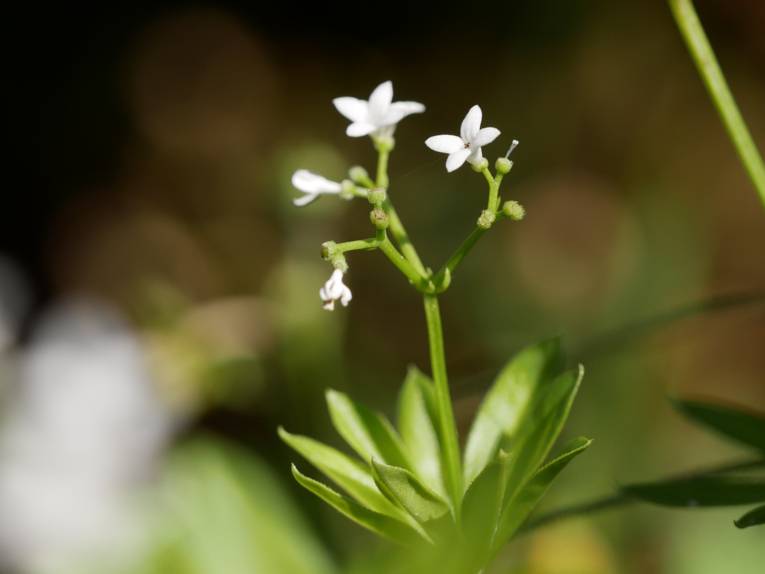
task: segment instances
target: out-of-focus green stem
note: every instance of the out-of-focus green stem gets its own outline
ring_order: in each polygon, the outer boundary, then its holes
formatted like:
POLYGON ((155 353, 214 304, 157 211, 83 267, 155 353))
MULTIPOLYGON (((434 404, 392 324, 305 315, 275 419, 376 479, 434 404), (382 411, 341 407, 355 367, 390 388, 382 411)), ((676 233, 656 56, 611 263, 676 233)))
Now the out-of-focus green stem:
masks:
POLYGON ((439 432, 446 468, 443 469, 447 488, 452 504, 455 520, 459 521, 460 509, 462 497, 462 475, 458 435, 452 407, 452 403, 448 383, 442 329, 438 299, 436 295, 424 294, 424 305, 428 332, 432 374, 435 390, 436 406, 439 422, 439 432))
POLYGON ((765 208, 765 167, 761 156, 748 130, 725 79, 693 5, 692 0, 668 0, 675 19, 701 76, 720 115, 724 125, 754 185, 765 208))

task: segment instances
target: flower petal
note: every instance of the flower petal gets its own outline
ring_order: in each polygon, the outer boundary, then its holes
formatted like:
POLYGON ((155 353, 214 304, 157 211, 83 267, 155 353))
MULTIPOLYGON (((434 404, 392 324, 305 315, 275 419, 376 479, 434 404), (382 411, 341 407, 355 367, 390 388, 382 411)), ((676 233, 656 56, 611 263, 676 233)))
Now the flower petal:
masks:
POLYGON ((472 149, 472 152, 467 159, 468 163, 476 165, 483 159, 482 151, 480 147, 476 147, 472 149))
POLYGON ((363 136, 368 135, 378 129, 379 127, 367 122, 354 122, 348 126, 346 130, 346 134, 351 137, 359 137, 363 136))
POLYGON ((424 145, 437 152, 451 154, 465 148, 465 142, 460 137, 453 135, 438 135, 427 138, 424 145))
POLYGON ((473 140, 479 131, 482 118, 482 109, 477 105, 473 105, 466 115, 461 125, 460 133, 463 140, 468 141, 468 142, 473 140))
POLYGON ((402 119, 407 116, 414 113, 421 113, 425 111, 425 106, 419 102, 409 101, 403 101, 399 102, 395 102, 391 104, 384 119, 386 125, 396 124, 402 119))
POLYGON ((306 194, 302 196, 293 199, 293 204, 298 207, 301 207, 307 205, 317 199, 318 194, 306 194))
POLYGON ((386 81, 377 86, 371 94, 369 98, 369 115, 372 120, 382 120, 386 114, 391 104, 393 95, 392 81, 386 81))
POLYGON ((480 147, 488 144, 495 140, 500 134, 500 132, 497 128, 491 127, 487 127, 479 130, 475 137, 471 142, 471 147, 480 147))
POLYGON ((320 193, 339 193, 341 190, 341 184, 329 180, 308 170, 302 169, 296 171, 292 177, 292 185, 303 192, 315 194, 320 193))
POLYGON ((464 164, 469 155, 471 155, 471 149, 464 148, 460 150, 450 154, 447 159, 446 164, 446 168, 448 172, 452 172, 464 164))
POLYGON ((366 120, 368 113, 368 104, 366 101, 351 97, 339 97, 332 100, 337 110, 345 117, 353 122, 360 122, 366 120))

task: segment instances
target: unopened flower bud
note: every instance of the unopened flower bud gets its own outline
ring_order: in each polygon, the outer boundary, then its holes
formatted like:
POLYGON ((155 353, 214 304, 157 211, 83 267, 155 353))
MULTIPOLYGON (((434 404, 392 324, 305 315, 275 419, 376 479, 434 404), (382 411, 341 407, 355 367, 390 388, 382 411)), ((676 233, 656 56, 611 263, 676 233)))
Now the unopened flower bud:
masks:
POLYGON ((488 160, 485 158, 481 158, 481 160, 477 162, 473 163, 471 163, 473 170, 479 173, 483 170, 487 168, 488 168, 488 160))
POLYGON ((382 204, 386 200, 387 196, 386 191, 382 188, 370 189, 367 196, 370 204, 377 206, 382 204))
POLYGON ((376 229, 381 230, 387 229, 389 225, 389 219, 387 215, 383 209, 379 207, 375 207, 370 213, 370 222, 374 225, 376 229))
POLYGON ((366 169, 361 166, 352 166, 349 171, 349 176, 352 181, 357 184, 362 185, 366 185, 370 180, 369 175, 366 169))
POLYGON ((521 204, 516 201, 512 200, 504 203, 503 208, 503 213, 512 220, 519 221, 523 219, 525 215, 525 210, 521 204))
POLYGON ((495 221, 496 217, 494 212, 490 210, 483 210, 480 216, 477 221, 478 226, 484 229, 489 229, 495 221))
POLYGON ((329 261, 334 254, 336 249, 336 242, 332 241, 328 241, 321 244, 321 255, 322 259, 329 261))
POLYGON ((496 160, 495 164, 495 168, 498 174, 505 175, 510 172, 513 166, 513 162, 507 158, 501 157, 496 160))

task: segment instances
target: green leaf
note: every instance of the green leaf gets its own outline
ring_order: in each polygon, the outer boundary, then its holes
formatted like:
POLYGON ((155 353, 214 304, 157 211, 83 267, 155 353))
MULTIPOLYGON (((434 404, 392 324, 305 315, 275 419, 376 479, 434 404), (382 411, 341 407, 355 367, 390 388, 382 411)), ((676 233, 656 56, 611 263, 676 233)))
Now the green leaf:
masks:
POLYGON ((440 495, 445 496, 445 492, 441 468, 440 447, 434 419, 428 407, 432 392, 432 384, 429 379, 413 366, 408 373, 399 396, 398 411, 398 428, 409 458, 412 462, 413 469, 418 477, 431 489, 440 495))
POLYGON ((737 527, 741 529, 759 525, 765 524, 765 505, 762 505, 753 509, 734 522, 737 527))
POLYGON ((376 512, 400 519, 406 516, 404 512, 389 501, 378 489, 368 467, 333 448, 311 438, 292 434, 280 427, 278 431, 282 440, 302 455, 307 460, 361 504, 376 512))
POLYGON ((712 402, 687 400, 674 400, 673 404, 681 412, 693 420, 702 424, 727 437, 765 452, 765 415, 741 408, 712 402))
POLYGON ((502 435, 512 438, 528 415, 535 396, 546 380, 558 374, 562 368, 563 360, 558 339, 553 339, 524 349, 506 364, 481 405, 472 426, 466 443, 464 472, 465 484, 469 485, 496 454, 502 435))
POLYGON ((409 469, 410 465, 405 454, 403 445, 400 438, 388 420, 381 415, 351 400, 347 395, 330 389, 326 394, 327 402, 334 427, 347 443, 368 463, 373 457, 389 464, 409 469))
POLYGON ((364 527, 376 533, 393 541, 408 545, 415 542, 418 534, 415 530, 396 520, 368 509, 347 498, 325 485, 302 474, 293 463, 292 473, 297 482, 302 486, 323 500, 342 514, 364 527))
POLYGON ((417 520, 422 524, 441 517, 448 512, 449 508, 446 502, 437 494, 425 486, 410 472, 402 468, 387 465, 372 459, 371 466, 373 475, 379 489, 393 501, 403 507, 417 520))
POLYGON ((765 478, 755 476, 701 475, 692 477, 626 486, 621 489, 626 494, 654 504, 675 507, 699 507, 722 506, 757 503, 765 501, 765 478))
POLYGON ((462 531, 467 545, 463 552, 466 562, 465 571, 479 571, 488 556, 499 516, 503 496, 505 475, 508 462, 507 454, 500 451, 495 460, 488 464, 475 479, 468 488, 463 499, 462 512, 462 531))
POLYGON ((525 521, 546 493, 552 482, 565 467, 578 455, 585 451, 593 441, 584 437, 577 437, 565 445, 560 454, 540 468, 524 486, 512 501, 503 517, 506 522, 499 527, 504 539, 497 542, 498 546, 504 545, 525 521))
POLYGON ((580 364, 579 369, 567 371, 545 386, 545 390, 534 403, 534 417, 527 420, 521 433, 509 450, 512 462, 505 485, 505 490, 502 514, 499 522, 500 528, 496 540, 506 541, 510 535, 503 529, 512 526, 512 519, 508 516, 515 498, 526 481, 538 470, 564 426, 583 376, 583 368, 580 364))

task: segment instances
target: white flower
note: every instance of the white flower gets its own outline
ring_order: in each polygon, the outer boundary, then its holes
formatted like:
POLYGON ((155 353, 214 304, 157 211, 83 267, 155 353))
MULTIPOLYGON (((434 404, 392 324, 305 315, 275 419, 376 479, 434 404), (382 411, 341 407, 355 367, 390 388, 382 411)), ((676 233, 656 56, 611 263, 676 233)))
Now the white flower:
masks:
POLYGON ((82 572, 77 566, 93 554, 117 556, 134 552, 146 527, 134 500, 154 470, 170 429, 170 420, 154 391, 143 348, 127 326, 107 308, 78 302, 58 309, 38 327, 30 345, 19 352, 14 389, 0 426, 0 570, 54 573, 82 572))
POLYGON ((347 136, 358 137, 371 134, 378 135, 391 135, 396 124, 409 114, 424 112, 425 108, 423 104, 411 101, 392 102, 393 93, 392 82, 386 81, 375 88, 367 101, 351 97, 343 97, 335 98, 333 102, 338 111, 352 122, 346 129, 347 136))
POLYGON ((323 302, 323 308, 330 311, 334 310, 335 302, 339 300, 344 307, 348 305, 352 298, 352 294, 349 288, 343 282, 343 271, 339 269, 335 269, 330 278, 320 290, 320 296, 323 302))
POLYGON ((452 135, 438 135, 428 138, 425 143, 428 147, 437 152, 449 154, 446 163, 447 172, 451 172, 463 165, 466 160, 476 166, 483 158, 481 147, 494 141, 501 133, 498 129, 491 127, 481 128, 482 112, 478 105, 474 105, 468 112, 461 125, 460 136, 452 135))
POLYGON ((293 199, 294 206, 304 206, 315 200, 319 195, 326 194, 339 194, 342 188, 341 184, 337 182, 331 181, 319 175, 304 169, 302 169, 295 172, 292 177, 292 185, 305 194, 301 197, 293 199))

